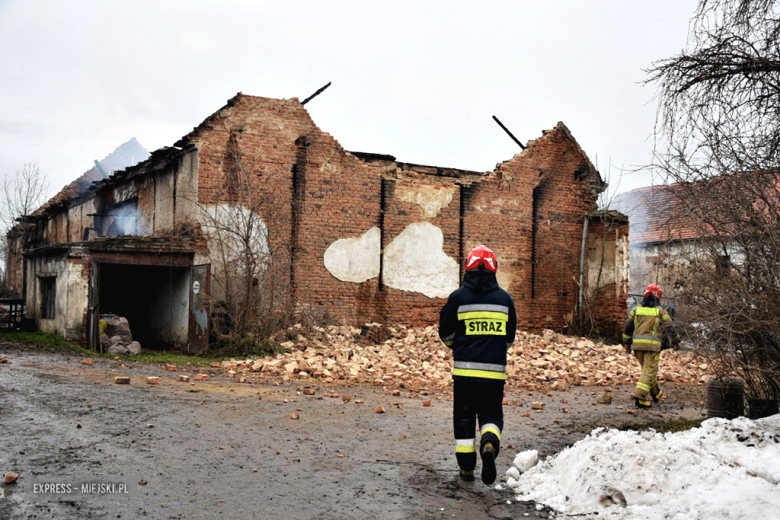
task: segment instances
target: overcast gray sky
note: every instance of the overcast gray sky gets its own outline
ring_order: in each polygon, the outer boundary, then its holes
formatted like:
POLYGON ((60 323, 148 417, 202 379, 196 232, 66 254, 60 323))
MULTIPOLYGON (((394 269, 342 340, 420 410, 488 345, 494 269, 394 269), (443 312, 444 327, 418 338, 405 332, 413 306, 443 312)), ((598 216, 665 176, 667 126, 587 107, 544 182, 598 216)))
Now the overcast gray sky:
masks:
MULTIPOLYGON (((486 171, 520 151, 490 118, 495 113, 523 142, 537 137, 562 120, 604 174, 608 163, 629 167, 649 163, 655 114, 654 87, 639 85, 650 62, 682 50, 695 0, 424 1, 294 1, 224 0, 220 1, 0 0, 0 173, 14 173, 25 162, 36 162, 50 178, 55 192, 129 138, 136 137, 149 151, 175 142, 239 91, 258 96, 303 99, 330 80, 333 86, 307 106, 319 127, 333 135, 346 149, 391 154, 403 161, 486 171)), ((649 175, 635 174, 622 178, 619 192, 652 183, 649 175)))

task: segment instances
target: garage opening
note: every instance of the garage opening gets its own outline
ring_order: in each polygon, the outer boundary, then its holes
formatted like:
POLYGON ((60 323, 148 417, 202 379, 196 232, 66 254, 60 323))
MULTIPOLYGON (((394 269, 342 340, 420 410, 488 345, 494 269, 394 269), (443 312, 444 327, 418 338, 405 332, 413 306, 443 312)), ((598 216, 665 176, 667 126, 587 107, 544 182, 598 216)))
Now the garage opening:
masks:
POLYGON ((189 305, 190 267, 181 267, 117 264, 100 263, 99 299, 101 316, 109 314, 125 317, 128 321, 133 339, 141 344, 142 349, 159 350, 175 349, 180 350, 187 350, 189 339, 189 305))

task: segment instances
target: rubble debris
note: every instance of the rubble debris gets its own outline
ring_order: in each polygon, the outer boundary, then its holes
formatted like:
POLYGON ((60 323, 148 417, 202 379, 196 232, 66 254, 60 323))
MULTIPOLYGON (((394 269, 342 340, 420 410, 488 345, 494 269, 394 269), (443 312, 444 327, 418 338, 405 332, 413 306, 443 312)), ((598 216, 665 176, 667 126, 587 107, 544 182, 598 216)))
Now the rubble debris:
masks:
POLYGON ((375 413, 377 414, 381 414, 385 413, 385 411, 384 407, 380 405, 375 409, 375 413))
POLYGON ((210 377, 206 374, 200 373, 196 375, 195 374, 194 380, 197 381, 207 381, 209 378, 210 377))
POLYGON ((299 418, 299 414, 295 412, 293 412, 290 417, 294 420, 298 420, 299 418))
MULTIPOLYGON (((296 325, 273 335, 272 339, 287 351, 270 357, 239 360, 233 359, 211 364, 213 368, 221 368, 230 377, 259 370, 265 376, 281 376, 288 380, 305 377, 320 378, 324 384, 339 381, 371 384, 384 387, 388 393, 403 389, 413 394, 451 389, 452 352, 439 341, 437 327, 411 328, 401 326, 380 328, 379 324, 367 324, 368 332, 361 336, 361 329, 349 325, 306 328, 296 325), (382 338, 378 330, 384 330, 391 335, 383 342, 372 343, 374 337, 382 338)), ((627 355, 622 346, 558 334, 550 329, 538 334, 520 331, 508 352, 507 373, 507 390, 564 390, 571 386, 607 386, 635 383, 641 369, 633 356, 627 355)), ((686 384, 699 384, 706 380, 710 366, 690 352, 663 352, 660 380, 686 384)))
POLYGON ((616 488, 612 487, 605 487, 602 494, 600 495, 599 502, 601 505, 609 507, 613 505, 617 505, 624 508, 627 507, 627 501, 623 492, 616 488))
POLYGON ((130 384, 130 377, 119 376, 121 377, 115 377, 115 383, 118 384, 130 384))
POLYGON ((542 402, 534 401, 536 402, 532 402, 532 409, 535 410, 543 410, 544 408, 544 403, 542 402))
POLYGON ((4 476, 4 480, 3 481, 6 485, 15 483, 18 479, 19 478, 18 474, 17 474, 10 472, 4 476))
POLYGON ((12 364, 11 360, 9 359, 5 356, 0 356, 0 364, 12 364))
POLYGON ((80 362, 84 365, 90 366, 93 365, 93 361, 87 357, 80 362))
POLYGON ((189 382, 189 376, 183 375, 177 375, 177 381, 182 382, 189 382))
POLYGON ((612 404, 612 397, 611 395, 607 393, 603 393, 598 397, 597 402, 599 404, 612 404))
POLYGON ((158 385, 160 381, 160 377, 152 376, 146 378, 146 383, 152 385, 158 385))
POLYGON ((316 394, 316 390, 314 388, 308 387, 304 387, 302 391, 304 395, 314 395, 316 394))

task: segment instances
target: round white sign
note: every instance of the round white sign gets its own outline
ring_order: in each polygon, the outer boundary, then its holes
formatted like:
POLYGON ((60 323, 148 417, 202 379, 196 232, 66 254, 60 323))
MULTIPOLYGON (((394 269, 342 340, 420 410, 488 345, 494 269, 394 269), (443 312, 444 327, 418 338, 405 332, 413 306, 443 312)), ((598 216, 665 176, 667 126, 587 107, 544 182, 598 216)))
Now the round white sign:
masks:
POLYGON ((198 294, 200 289, 200 285, 199 281, 195 281, 192 288, 194 293, 197 294, 198 294))

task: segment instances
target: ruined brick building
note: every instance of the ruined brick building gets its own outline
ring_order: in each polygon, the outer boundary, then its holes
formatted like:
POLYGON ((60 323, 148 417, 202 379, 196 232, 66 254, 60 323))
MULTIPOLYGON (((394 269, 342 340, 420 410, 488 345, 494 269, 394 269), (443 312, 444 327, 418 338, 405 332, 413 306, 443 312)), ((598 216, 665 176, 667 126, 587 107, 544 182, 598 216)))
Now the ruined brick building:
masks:
POLYGON ((600 288, 588 287, 586 293, 600 297, 598 320, 615 323, 624 317, 628 282, 627 219, 597 213, 597 197, 606 184, 562 122, 528 145, 526 149, 487 173, 403 163, 391 156, 347 151, 332 137, 318 128, 298 99, 278 100, 239 94, 173 146, 153 152, 149 159, 92 184, 89 190, 59 200, 23 222, 31 230, 24 251, 24 284, 29 313, 42 329, 96 345, 97 318, 103 310, 125 315, 140 338, 195 351, 206 349, 210 309, 221 297, 212 283, 218 249, 208 231, 210 213, 239 199, 230 189, 237 162, 252 175, 256 196, 266 202, 256 208, 266 232, 257 246, 272 253, 277 279, 296 308, 324 308, 336 317, 357 324, 372 321, 413 324, 434 324, 445 297, 459 285, 465 254, 480 243, 490 246, 500 259, 499 281, 515 298, 521 327, 564 329, 576 313, 585 219, 591 223, 586 245, 585 283, 599 280, 600 288))

